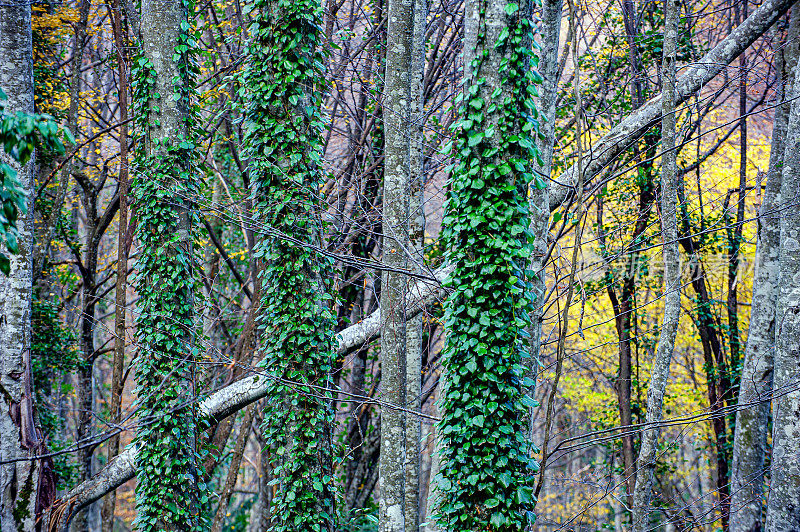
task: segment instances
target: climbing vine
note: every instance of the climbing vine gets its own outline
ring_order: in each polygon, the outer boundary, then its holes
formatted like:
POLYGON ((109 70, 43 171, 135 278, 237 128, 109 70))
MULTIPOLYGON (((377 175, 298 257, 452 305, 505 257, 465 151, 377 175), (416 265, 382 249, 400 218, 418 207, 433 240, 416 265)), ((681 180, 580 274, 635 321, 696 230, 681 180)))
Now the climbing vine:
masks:
MULTIPOLYGON (((72 392, 72 386, 62 379, 64 373, 74 371, 83 364, 78 351, 77 340, 73 330, 59 320, 59 307, 56 300, 42 297, 40 290, 34 289, 31 316, 31 359, 33 383, 38 415, 38 421, 52 451, 61 451, 74 444, 68 436, 69 431, 65 430, 66 420, 58 414, 57 402, 72 392)), ((78 466, 72 453, 56 454, 52 459, 52 465, 58 488, 65 491, 72 487, 79 478, 78 466)))
POLYGON ((137 235, 141 244, 135 277, 140 312, 135 324, 138 343, 136 404, 139 420, 136 442, 140 447, 137 454, 136 527, 138 531, 173 530, 199 530, 204 527, 203 506, 207 498, 197 467, 197 447, 198 418, 194 394, 194 362, 198 352, 194 344, 194 287, 196 277, 192 244, 198 223, 192 205, 200 185, 197 151, 198 135, 192 94, 194 90, 196 35, 188 14, 195 13, 192 0, 184 0, 173 56, 160 64, 169 63, 178 73, 157 72, 152 59, 142 50, 136 59, 132 71, 135 128, 138 139, 132 191, 138 220, 137 235), (179 115, 178 124, 167 112, 179 115), (159 80, 159 76, 172 77, 169 81, 159 80))
MULTIPOLYGON (((53 118, 46 114, 13 113, 6 111, 7 97, 0 88, 0 146, 6 157, 23 166, 29 162, 37 145, 56 155, 64 154, 64 145, 59 135, 62 130, 69 142, 74 143, 69 131, 61 128, 53 118)), ((0 272, 7 276, 10 271, 10 260, 6 253, 15 254, 19 251, 17 237, 17 222, 19 216, 27 213, 27 201, 23 186, 19 181, 17 172, 9 163, 8 159, 0 158, 0 272)))
POLYGON ((276 492, 270 504, 271 531, 334 531, 336 522, 334 498, 331 435, 332 413, 329 380, 333 354, 334 317, 329 308, 329 287, 324 285, 331 276, 331 262, 312 249, 321 243, 320 188, 322 175, 321 132, 324 127, 320 115, 324 53, 319 42, 322 11, 318 0, 253 0, 246 5, 251 17, 246 65, 242 77, 242 95, 246 103, 244 143, 257 205, 256 221, 265 232, 257 247, 256 257, 263 263, 260 281, 262 288, 261 330, 263 363, 271 378, 263 429, 265 440, 276 443, 269 455, 276 492))
POLYGON ((449 532, 485 530, 521 531, 534 521, 533 475, 538 469, 525 434, 527 408, 534 403, 524 392, 533 382, 525 382, 523 362, 526 353, 531 284, 524 267, 530 256, 527 187, 544 185, 532 175, 532 161, 539 156, 534 142, 538 124, 533 98, 540 78, 535 69, 530 6, 505 3, 503 29, 491 37, 485 22, 488 0, 477 2, 480 16, 476 49, 466 51, 474 59, 460 101, 460 119, 455 126, 454 159, 443 227, 443 239, 447 261, 456 267, 447 284, 450 290, 445 306, 445 325, 449 333, 442 357, 447 384, 440 400, 442 416, 439 426, 442 442, 437 521, 449 532), (501 86, 490 86, 486 80, 487 70, 495 68, 500 72, 501 86))

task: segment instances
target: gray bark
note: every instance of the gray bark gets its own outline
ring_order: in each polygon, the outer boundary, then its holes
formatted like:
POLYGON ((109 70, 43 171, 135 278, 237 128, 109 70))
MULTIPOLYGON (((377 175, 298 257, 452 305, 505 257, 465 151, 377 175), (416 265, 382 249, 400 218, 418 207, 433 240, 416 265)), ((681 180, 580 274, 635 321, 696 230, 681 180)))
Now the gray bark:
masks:
MULTIPOLYGON (((117 264, 115 294, 115 330, 114 351, 112 366, 110 413, 111 423, 118 425, 121 421, 121 403, 124 384, 123 379, 126 333, 127 282, 128 260, 128 252, 126 238, 128 223, 128 128, 125 122, 128 118, 128 79, 125 59, 124 46, 126 42, 122 32, 122 9, 120 0, 113 0, 110 12, 118 61, 120 121, 124 124, 119 129, 120 162, 118 174, 119 216, 117 239, 117 264)), ((112 492, 104 501, 101 514, 102 532, 113 532, 114 518, 116 503, 116 492, 112 492)), ((110 461, 119 454, 119 435, 115 435, 109 441, 107 447, 107 460, 110 461)))
MULTIPOLYGON (((794 0, 766 0, 740 25, 697 62, 682 69, 684 75, 677 79, 675 98, 675 105, 679 106, 693 96, 707 83, 722 71, 780 18, 794 2, 794 0)), ((593 186, 592 179, 602 172, 604 168, 658 122, 661 116, 661 93, 645 103, 641 108, 624 119, 607 134, 592 144, 591 150, 584 155, 584 166, 583 171, 585 182, 589 188, 593 186)), ((577 178, 576 167, 573 165, 556 178, 550 193, 550 210, 558 208, 573 191, 577 178)))
MULTIPOLYGON (((530 228, 533 235, 533 251, 531 256, 530 269, 537 274, 532 278, 532 295, 534 310, 531 315, 531 324, 529 331, 531 343, 528 376, 535 380, 538 373, 545 291, 545 259, 547 254, 550 216, 550 179, 555 141, 555 123, 558 82, 560 75, 558 51, 559 47, 563 0, 542 0, 540 30, 541 38, 539 56, 539 72, 543 79, 535 103, 541 117, 540 128, 543 138, 538 141, 539 150, 543 164, 534 163, 534 172, 539 175, 530 189, 529 197, 530 215, 530 228)), ((531 409, 529 420, 529 437, 532 437, 533 425, 533 410, 531 409)), ((528 393, 533 395, 533 389, 528 393)))
MULTIPOLYGON (((414 24, 414 0, 389 0, 383 115, 385 126, 383 205, 383 263, 394 270, 408 268, 410 255, 409 224, 409 196, 411 181, 411 149, 408 132, 411 125, 413 28, 414 24)), ((381 288, 380 307, 383 319, 380 351, 381 373, 381 399, 392 405, 405 405, 406 399, 406 370, 406 347, 407 319, 402 305, 409 286, 408 275, 387 270, 383 272, 381 288)), ((381 408, 381 433, 379 470, 379 523, 381 532, 402 532, 406 531, 405 514, 405 490, 406 440, 405 425, 406 417, 402 411, 394 408, 381 408)))
MULTIPOLYGON (((34 424, 30 358, 32 281, 33 211, 34 159, 22 169, 0 151, 0 157, 18 171, 18 178, 28 201, 27 215, 22 215, 17 222, 19 253, 10 256, 10 272, 8 276, 0 275, 0 393, 0 461, 23 460, 0 465, 0 532, 33 531, 40 469, 40 461, 26 459, 36 454, 42 442, 34 424)), ((0 5, 0 86, 7 96, 7 112, 33 112, 34 108, 31 8, 28 2, 13 2, 0 5)))
MULTIPOLYGON (((135 474, 136 446, 130 445, 91 479, 78 485, 67 493, 49 509, 52 530, 65 530, 71 516, 81 509, 132 478, 135 474)), ((269 389, 269 379, 260 373, 242 379, 219 390, 200 403, 198 413, 200 417, 218 422, 254 402, 265 397, 269 389)), ((360 346, 366 345, 381 334, 381 320, 380 311, 376 311, 363 321, 340 332, 337 336, 338 344, 337 355, 341 356, 360 346)), ((451 266, 434 271, 438 283, 418 282, 413 285, 403 305, 406 310, 407 317, 412 317, 420 313, 425 306, 444 296, 441 284, 451 271, 451 266)))
MULTIPOLYGON (((425 221, 424 216, 424 124, 425 120, 424 103, 424 71, 426 55, 427 0, 414 0, 412 38, 410 117, 408 203, 409 201, 408 240, 410 255, 409 268, 418 273, 423 273, 425 221)), ((418 532, 420 523, 420 488, 422 424, 419 417, 406 411, 405 415, 404 484, 404 523, 406 532, 418 532)), ((406 347, 405 402, 407 410, 416 411, 421 410, 422 381, 423 313, 406 319, 405 343, 406 347)))
MULTIPOLYGON (((441 467, 441 446, 443 445, 435 424, 431 426, 431 435, 433 439, 428 487, 428 494, 426 504, 425 526, 422 528, 423 532, 442 532, 433 517, 437 503, 437 500, 440 496, 437 478, 439 475, 441 467)), ((443 383, 446 381, 441 373, 439 379, 440 384, 438 391, 440 397, 443 392, 443 383)), ((438 410, 434 404, 434 409, 438 410)))
POLYGON ((800 90, 800 78, 797 74, 797 63, 794 68, 794 79, 791 91, 786 94, 792 103, 787 129, 782 180, 780 194, 780 249, 774 368, 773 405, 773 463, 765 531, 770 532, 787 532, 800 530, 800 424, 800 390, 797 385, 800 375, 800 345, 797 340, 800 336, 800 228, 797 205, 800 194, 800 90))
POLYGON ((680 314, 680 277, 677 220, 677 201, 678 179, 675 144, 676 138, 676 108, 675 99, 678 19, 681 5, 679 0, 664 0, 665 20, 663 72, 661 198, 662 251, 665 289, 663 317, 647 396, 646 426, 642 433, 639 458, 640 466, 637 473, 633 499, 631 532, 643 532, 649 529, 650 501, 652 493, 657 455, 658 425, 662 418, 662 406, 670 371, 670 366, 680 314))
MULTIPOLYGON (((783 103, 776 108, 772 135, 770 159, 760 213, 751 312, 740 386, 736 419, 731 480, 730 532, 747 532, 764 529, 762 499, 764 487, 765 459, 768 453, 767 434, 774 361, 775 317, 778 289, 780 238, 780 195, 784 149, 791 102, 786 101, 784 88, 785 72, 791 72, 794 60, 781 49, 776 54, 776 69, 778 77, 777 99, 783 103)), ((797 36, 800 17, 792 17, 792 30, 787 42, 791 43, 797 36)))
POLYGON ((185 136, 184 116, 187 111, 182 105, 182 101, 170 97, 175 91, 175 80, 180 79, 178 62, 173 59, 174 49, 178 40, 181 22, 186 16, 180 2, 169 0, 146 0, 142 3, 141 15, 142 48, 145 56, 152 62, 156 77, 155 93, 161 96, 157 101, 151 102, 152 113, 159 119, 153 122, 149 131, 149 141, 164 143, 179 136, 185 136))

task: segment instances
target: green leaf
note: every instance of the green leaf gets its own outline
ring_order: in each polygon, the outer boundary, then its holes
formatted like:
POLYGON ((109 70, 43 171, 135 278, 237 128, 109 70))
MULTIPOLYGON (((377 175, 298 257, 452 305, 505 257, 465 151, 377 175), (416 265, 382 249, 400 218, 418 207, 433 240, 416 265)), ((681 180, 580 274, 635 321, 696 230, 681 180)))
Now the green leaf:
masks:
POLYGON ((480 143, 483 140, 484 136, 483 132, 475 132, 470 135, 468 139, 468 146, 473 147, 480 143))
POLYGON ((506 525, 507 521, 506 516, 500 512, 496 512, 492 514, 490 520, 490 524, 494 527, 499 529, 506 525))

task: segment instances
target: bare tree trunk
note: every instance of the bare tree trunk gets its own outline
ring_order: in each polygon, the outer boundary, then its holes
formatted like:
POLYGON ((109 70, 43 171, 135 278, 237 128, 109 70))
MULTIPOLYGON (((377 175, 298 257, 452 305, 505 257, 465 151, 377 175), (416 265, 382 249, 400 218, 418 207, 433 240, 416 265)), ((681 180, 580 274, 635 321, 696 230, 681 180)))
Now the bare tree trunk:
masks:
MULTIPOLYGON (((123 379, 126 333, 126 301, 128 258, 128 252, 126 238, 128 223, 128 144, 127 140, 128 130, 126 122, 128 118, 128 82, 125 53, 125 42, 122 30, 122 8, 120 0, 113 0, 113 4, 109 10, 112 20, 115 45, 117 50, 119 85, 119 105, 121 126, 119 131, 120 161, 118 177, 119 213, 117 252, 117 263, 115 295, 115 327, 114 352, 112 366, 110 415, 112 424, 119 424, 121 420, 121 401, 124 383, 123 379)), ((112 491, 104 502, 102 510, 102 532, 112 532, 116 502, 116 492, 112 491)), ((107 443, 107 462, 119 454, 119 434, 114 434, 107 443)))
MULTIPOLYGON (((739 182, 736 212, 736 223, 733 227, 728 223, 729 252, 727 290, 728 288, 727 301, 728 331, 730 355, 731 381, 732 386, 731 395, 735 398, 738 394, 736 373, 741 359, 741 341, 739 329, 738 310, 738 281, 740 256, 742 241, 742 230, 745 212, 745 199, 747 179, 747 81, 748 71, 746 54, 742 54, 739 58, 739 113, 740 147, 739 182)), ((741 22, 742 17, 746 18, 748 11, 748 0, 744 0, 741 11, 738 0, 734 2, 737 24, 741 22)), ((730 500, 723 502, 723 513, 729 517, 730 505, 730 500)))
MULTIPOLYGON (((533 252, 531 256, 530 268, 535 274, 532 278, 532 294, 534 311, 531 316, 530 339, 531 343, 528 376, 535 380, 538 373, 540 354, 545 291, 545 259, 547 254, 550 214, 549 185, 555 141, 555 122, 559 75, 559 66, 558 55, 563 4, 563 0, 542 0, 540 29, 541 37, 539 63, 539 72, 542 78, 536 105, 543 119, 539 124, 543 138, 539 140, 539 147, 542 163, 534 162, 534 171, 537 175, 529 193, 530 219, 530 227, 533 237, 533 252)), ((533 408, 531 408, 528 431, 531 439, 533 430, 533 408)))
POLYGON ((245 448, 251 428, 254 410, 252 405, 246 409, 237 437, 228 471, 223 489, 219 497, 218 507, 213 519, 211 527, 211 532, 221 532, 224 519, 227 514, 228 504, 237 480, 239 470, 245 448))
MULTIPOLYGON (((425 232, 424 203, 423 199, 425 178, 424 163, 424 124, 425 120, 424 101, 425 97, 424 76, 426 60, 426 34, 428 9, 427 0, 414 0, 412 36, 412 53, 410 69, 411 81, 411 97, 409 101, 409 178, 408 191, 409 213, 408 218, 409 250, 411 257, 409 268, 418 274, 424 272, 424 240, 425 232)), ((406 532, 418 532, 420 523, 420 487, 422 425, 420 417, 411 413, 421 411, 422 392, 423 313, 406 318, 405 347, 406 351, 405 394, 405 405, 408 410, 405 414, 404 513, 404 524, 406 532)))
MULTIPOLYGON (((435 424, 431 427, 431 434, 434 440, 432 443, 431 468, 429 476, 428 489, 428 495, 426 503, 426 524, 421 532, 442 532, 433 518, 437 502, 437 498, 440 496, 437 479, 439 475, 441 467, 441 447, 443 443, 440 435, 435 424)), ((440 374, 439 379, 438 394, 444 394, 444 389, 443 385, 446 381, 443 374, 440 374)), ((438 415, 438 408, 434 406, 435 410, 434 413, 438 415)))
MULTIPOLYGON (((775 315, 778 293, 782 168, 790 105, 785 97, 786 89, 792 85, 787 75, 793 68, 791 54, 780 49, 776 54, 776 70, 778 78, 777 99, 782 102, 775 111, 769 167, 760 211, 751 312, 740 385, 736 418, 731 479, 730 532, 749 532, 763 529, 763 495, 766 457, 769 451, 767 443, 769 411, 773 376, 775 329, 775 315)), ((796 40, 800 17, 793 15, 789 37, 779 40, 783 44, 796 40)))
MULTIPOLYGON (((22 169, 0 150, 0 161, 10 164, 18 173, 19 181, 28 201, 27 215, 21 216, 17 222, 19 253, 10 255, 10 271, 8 276, 0 275, 0 382, 3 392, 0 396, 0 469, 0 532, 34 531, 41 461, 25 459, 37 453, 42 441, 34 424, 32 379, 30 354, 31 326, 33 222, 34 158, 22 169)), ((6 112, 34 112, 34 102, 31 12, 30 2, 17 2, 0 5, 0 87, 8 97, 6 112)))
POLYGON ((772 472, 765 530, 769 532, 779 532, 800 530, 800 432, 800 390, 797 385, 800 375, 800 345, 797 340, 800 336, 800 227, 797 207, 800 196, 800 92, 800 77, 795 63, 793 85, 787 99, 792 102, 788 124, 780 196, 780 246, 778 296, 776 323, 773 399, 773 437, 772 472))
POLYGON ((380 532, 402 532, 406 531, 405 514, 405 425, 406 417, 399 408, 406 405, 406 348, 407 318, 403 302, 409 287, 408 276, 396 271, 408 269, 410 248, 409 233, 409 196, 411 180, 410 144, 408 135, 412 97, 412 61, 414 29, 414 0, 390 0, 388 10, 387 41, 383 114, 385 126, 385 167, 383 191, 383 262, 391 271, 385 271, 382 278, 380 304, 382 323, 380 358, 381 366, 381 399, 391 406, 381 408, 381 433, 379 479, 380 532))
POLYGON ((650 506, 657 454, 658 425, 662 418, 662 408, 665 391, 669 377, 670 367, 680 313, 680 280, 677 217, 677 199, 678 181, 675 142, 676 138, 676 114, 675 110, 677 38, 678 21, 680 6, 679 0, 664 0, 665 15, 664 54, 663 62, 662 133, 661 204, 664 277, 665 281, 664 314, 648 390, 647 403, 646 426, 642 434, 639 458, 640 466, 638 470, 634 492, 632 514, 632 532, 642 532, 649 529, 650 506))
MULTIPOLYGON (((75 26, 74 49, 71 68, 70 85, 70 102, 67 117, 67 126, 73 137, 77 140, 78 126, 78 116, 83 58, 86 41, 86 33, 91 0, 81 0, 78 20, 75 26)), ((35 276, 39 275, 57 226, 63 204, 66 197, 71 176, 76 169, 77 157, 71 157, 62 170, 52 210, 47 217, 39 235, 37 235, 33 258, 35 276)))

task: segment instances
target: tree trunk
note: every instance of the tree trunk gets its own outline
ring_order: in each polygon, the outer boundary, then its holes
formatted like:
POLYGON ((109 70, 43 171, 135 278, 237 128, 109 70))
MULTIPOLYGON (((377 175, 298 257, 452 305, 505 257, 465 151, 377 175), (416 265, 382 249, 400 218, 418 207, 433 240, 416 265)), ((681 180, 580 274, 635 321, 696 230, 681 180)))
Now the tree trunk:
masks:
MULTIPOLYGON (((780 103, 775 112, 769 167, 760 210, 751 313, 741 377, 736 418, 731 479, 730 532, 749 532, 763 529, 763 499, 765 468, 765 458, 769 452, 767 441, 769 413, 773 374, 775 330, 775 314, 777 301, 779 270, 782 166, 789 114, 791 104, 785 98, 786 89, 792 85, 787 75, 792 69, 790 54, 782 50, 776 53, 776 70, 778 78, 777 99, 780 103)), ((796 39, 800 18, 795 15, 792 19, 790 36, 779 41, 785 44, 796 39)))
POLYGON ((210 528, 211 532, 221 532, 224 520, 227 514, 228 506, 232 493, 236 483, 242 459, 250 432, 253 419, 253 407, 252 405, 245 409, 245 412, 234 447, 231 461, 223 488, 219 496, 218 506, 210 528))
MULTIPOLYGON (((70 94, 70 100, 67 116, 67 126, 73 137, 77 139, 79 117, 78 117, 83 59, 86 43, 88 18, 91 5, 91 0, 80 0, 78 21, 75 25, 74 52, 71 64, 71 70, 69 90, 70 94)), ((39 235, 37 235, 36 244, 33 250, 34 275, 39 276, 56 230, 63 205, 67 195, 72 174, 76 169, 78 158, 73 155, 62 170, 52 209, 47 217, 39 235)))
POLYGON ((333 479, 332 406, 331 378, 335 319, 328 305, 332 263, 317 252, 322 242, 321 209, 319 194, 323 174, 321 166, 322 129, 321 108, 323 54, 320 43, 321 3, 316 0, 289 2, 282 0, 254 0, 246 5, 252 17, 249 29, 243 85, 246 129, 243 141, 249 158, 248 170, 257 203, 254 219, 275 231, 259 237, 256 254, 265 261, 261 276, 262 364, 270 376, 261 434, 264 442, 275 448, 268 456, 276 490, 269 507, 273 530, 289 531, 302 522, 305 529, 334 531, 338 523, 333 479))
MULTIPOLYGON (((425 172, 424 161, 424 130, 425 118, 424 103, 425 97, 424 76, 426 60, 426 37, 428 6, 427 0, 414 0, 412 38, 411 81, 411 97, 409 101, 409 174, 408 195, 409 207, 408 226, 410 260, 408 265, 411 270, 420 274, 424 271, 425 204, 424 199, 425 172)), ((420 523, 420 482, 422 443, 422 428, 421 417, 411 412, 420 412, 422 405, 422 363, 424 314, 420 313, 416 316, 406 318, 405 406, 409 411, 405 412, 404 487, 404 523, 406 532, 418 532, 420 523)))
MULTIPOLYGON (((726 223, 729 243, 727 311, 729 347, 730 352, 729 365, 731 372, 731 398, 735 401, 738 394, 737 375, 741 357, 741 341, 739 329, 738 308, 738 283, 741 246, 743 241, 742 232, 745 210, 745 201, 747 178, 747 83, 748 70, 746 54, 742 54, 739 58, 739 111, 740 149, 739 174, 740 178, 737 197, 736 222, 733 228, 731 223, 726 223)), ((743 10, 740 10, 738 1, 735 2, 736 21, 739 25, 742 16, 747 17, 748 7, 748 0, 743 0, 743 10)), ((723 514, 729 516, 730 500, 723 502, 723 514)), ((730 421, 732 425, 736 416, 730 416, 730 421)))
POLYGON ((381 435, 379 477, 380 532, 402 532, 406 531, 405 514, 405 427, 406 417, 401 409, 406 405, 407 368, 406 351, 407 318, 403 302, 409 287, 408 276, 397 271, 408 269, 410 248, 409 231, 411 168, 411 148, 408 135, 412 108, 412 59, 414 35, 414 0, 390 0, 388 8, 388 17, 383 114, 385 126, 383 205, 382 229, 383 233, 383 263, 388 269, 382 274, 380 305, 383 322, 380 351, 381 373, 381 398, 388 406, 381 407, 381 435))
MULTIPOLYGON (((41 444, 41 438, 34 424, 32 379, 30 354, 31 326, 33 221, 34 158, 22 169, 0 151, 0 160, 9 164, 18 171, 18 178, 28 200, 27 215, 21 215, 17 222, 19 253, 10 255, 10 272, 8 276, 0 275, 0 384, 3 392, 0 396, 0 461, 19 460, 0 464, 0 531, 13 532, 34 530, 41 462, 26 458, 36 454, 41 444)), ((34 112, 34 102, 31 12, 30 2, 17 2, 0 5, 0 87, 8 97, 6 112, 34 112)))
MULTIPOLYGON (((126 122, 128 118, 128 82, 125 53, 126 43, 122 29, 122 11, 121 0, 114 0, 109 10, 112 19, 114 38, 117 53, 119 84, 119 108, 121 125, 119 132, 120 160, 118 177, 119 181, 119 219, 117 235, 117 261, 115 295, 115 307, 114 352, 112 364, 110 418, 112 425, 121 423, 121 402, 124 384, 123 378, 126 335, 126 297, 127 287, 128 253, 126 238, 128 223, 128 128, 126 122)), ((112 491, 104 502, 102 510, 102 532, 112 532, 116 502, 116 491, 112 491)), ((114 434, 107 443, 107 463, 119 454, 120 434, 114 434)))
POLYGON ((655 465, 657 457, 657 445, 664 395, 668 380, 680 313, 680 277, 677 220, 677 198, 678 182, 676 154, 676 67, 678 19, 681 3, 677 0, 664 0, 665 17, 663 70, 662 127, 661 207, 664 275, 665 281, 664 314, 649 385, 647 400, 646 426, 642 434, 639 458, 640 467, 637 472, 632 513, 632 532, 642 532, 649 529, 650 502, 655 474, 655 465))
POLYGON ((529 398, 525 395, 531 385, 522 372, 530 342, 524 337, 530 329, 531 294, 527 285, 531 250, 528 190, 534 182, 532 161, 536 158, 533 117, 537 115, 530 90, 535 78, 532 37, 533 2, 468 0, 465 7, 464 40, 464 80, 454 141, 455 164, 451 171, 441 238, 447 262, 454 267, 444 313, 447 335, 441 361, 447 380, 440 399, 441 417, 437 427, 442 437, 439 511, 439 526, 445 530, 522 530, 531 525, 534 501, 530 470, 536 468, 527 439, 529 398))
MULTIPOLYGON (((635 326, 636 286, 636 279, 639 256, 636 244, 632 244, 633 249, 625 256, 619 298, 614 287, 610 271, 606 290, 612 305, 618 339, 618 377, 615 384, 621 427, 630 427, 633 423, 632 387, 633 365, 632 333, 635 326)), ((648 173, 647 179, 639 185, 639 200, 637 206, 637 216, 630 242, 636 243, 649 226, 649 215, 655 196, 650 175, 650 163, 642 164, 648 173)), ((629 508, 632 507, 636 468, 636 454, 633 431, 623 429, 622 442, 623 476, 626 488, 626 498, 629 508)), ((602 224, 602 198, 598 203, 600 210, 598 223, 602 224)), ((601 241, 605 248, 605 236, 601 241)))
POLYGON ((787 99, 792 102, 787 131, 780 196, 780 246, 778 296, 776 323, 773 399, 773 464, 766 521, 766 532, 779 532, 800 530, 800 425, 800 389, 796 386, 800 376, 800 345, 797 340, 800 336, 800 224, 798 220, 797 202, 800 194, 800 99, 800 77, 798 73, 798 62, 794 67, 794 82, 787 99))
MULTIPOLYGON (((542 0, 540 29, 541 37, 541 45, 539 61, 539 71, 542 79, 536 104, 542 118, 540 125, 542 137, 538 142, 542 164, 534 163, 534 171, 537 175, 529 191, 530 227, 533 241, 530 268, 535 274, 531 280, 533 307, 529 332, 531 345, 527 371, 529 377, 535 381, 539 370, 545 290, 545 261, 548 249, 548 242, 550 215, 549 190, 555 139, 556 106, 560 73, 558 55, 563 4, 563 0, 542 0)), ((532 438, 534 410, 532 406, 529 413, 529 438, 532 438)), ((534 389, 528 392, 533 395, 534 389)))
POLYGON ((195 154, 191 95, 192 85, 190 24, 185 4, 177 0, 143 0, 141 7, 142 54, 145 64, 140 59, 135 91, 139 132, 144 134, 137 147, 137 175, 132 189, 137 200, 138 236, 141 246, 137 266, 138 317, 136 327, 139 350, 136 369, 138 418, 139 424, 136 438, 140 448, 137 458, 137 528, 142 532, 153 530, 193 530, 200 524, 200 493, 197 457, 197 420, 195 398, 195 328, 194 287, 196 276, 192 249, 195 229, 192 207, 198 179, 192 160, 195 154))

